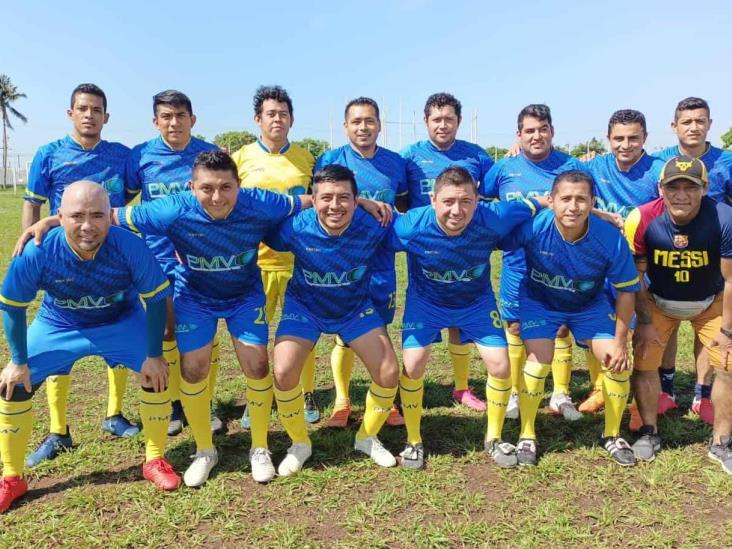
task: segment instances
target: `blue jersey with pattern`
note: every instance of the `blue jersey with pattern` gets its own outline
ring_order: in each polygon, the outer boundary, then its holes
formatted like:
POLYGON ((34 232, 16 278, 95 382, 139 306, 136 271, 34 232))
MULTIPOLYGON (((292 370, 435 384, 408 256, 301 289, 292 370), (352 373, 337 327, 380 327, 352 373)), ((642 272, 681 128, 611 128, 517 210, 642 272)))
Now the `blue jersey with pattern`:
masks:
MULTIPOLYGON (((218 147, 205 141, 192 137, 186 147, 179 151, 173 149, 159 136, 133 148, 128 158, 126 170, 128 188, 134 192, 142 192, 141 198, 143 203, 161 198, 189 189, 188 184, 191 179, 193 162, 200 152, 219 149, 218 147)), ((144 239, 160 262, 177 262, 172 244, 168 238, 149 234, 144 239)))
POLYGON ((437 176, 447 168, 453 166, 463 167, 469 171, 478 185, 478 191, 481 196, 485 196, 484 185, 484 178, 494 164, 493 160, 479 145, 461 140, 456 140, 448 150, 442 150, 437 147, 429 140, 422 140, 407 147, 399 153, 407 162, 407 175, 409 207, 412 208, 430 205, 430 193, 432 193, 437 176))
POLYGON ((377 220, 360 208, 356 208, 351 224, 339 235, 331 235, 321 225, 314 209, 305 210, 296 216, 286 220, 266 238, 265 243, 277 251, 291 251, 294 255, 294 266, 292 279, 288 282, 285 299, 294 298, 318 318, 326 320, 336 320, 348 317, 365 304, 369 297, 369 284, 374 256, 390 227, 381 227, 377 220))
POLYGON ((40 289, 46 292, 37 315, 51 324, 63 328, 83 328, 112 323, 141 307, 139 297, 151 302, 166 298, 171 292, 170 284, 153 255, 139 237, 118 227, 111 227, 108 235, 92 259, 86 260, 80 258, 69 244, 61 227, 50 230, 39 247, 32 241, 25 246, 22 254, 11 262, 3 284, 0 296, 0 307, 7 310, 29 306, 40 289))
MULTIPOLYGON (((704 163, 708 173, 709 183, 707 194, 708 197, 718 202, 723 201, 732 202, 732 152, 724 150, 707 143, 707 147, 706 152, 699 157, 704 163)), ((679 150, 679 145, 675 145, 653 154, 665 161, 683 154, 679 150)))
POLYGON ((261 274, 256 262, 259 243, 271 229, 300 208, 300 199, 262 189, 239 189, 236 203, 226 218, 216 220, 209 215, 192 192, 186 191, 136 206, 119 209, 118 214, 121 225, 142 233, 169 237, 182 264, 175 272, 175 296, 186 295, 209 307, 225 307, 263 293, 261 274))
POLYGON ((565 312, 579 312, 596 303, 606 299, 603 289, 606 278, 617 291, 636 292, 640 290, 639 281, 633 258, 628 245, 620 231, 611 224, 591 214, 586 235, 574 242, 566 242, 557 228, 553 210, 545 209, 532 220, 525 223, 501 243, 506 248, 524 248, 527 272, 521 292, 550 309, 565 312))
POLYGON ((125 166, 130 149, 122 144, 102 140, 89 150, 85 149, 69 135, 63 138, 40 147, 33 159, 28 176, 28 181, 24 198, 37 203, 43 203, 48 199, 51 214, 55 214, 60 206, 62 194, 66 187, 72 183, 81 180, 93 181, 102 185, 108 193, 112 207, 124 206, 126 197, 126 179, 125 166))
POLYGON ((398 217, 394 223, 390 244, 395 250, 407 252, 409 277, 408 292, 415 292, 419 298, 443 307, 464 308, 492 293, 490 270, 490 255, 497 246, 498 241, 509 234, 515 227, 530 218, 539 207, 534 201, 517 201, 509 203, 479 203, 473 218, 460 235, 448 236, 440 226, 433 207, 427 206, 414 209, 398 217))

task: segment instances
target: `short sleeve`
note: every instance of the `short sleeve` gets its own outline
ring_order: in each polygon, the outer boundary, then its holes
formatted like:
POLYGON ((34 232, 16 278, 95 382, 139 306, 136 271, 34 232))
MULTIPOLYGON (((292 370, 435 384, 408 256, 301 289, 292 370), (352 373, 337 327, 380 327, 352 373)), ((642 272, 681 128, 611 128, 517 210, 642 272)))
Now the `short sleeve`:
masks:
POLYGON ((483 203, 483 208, 494 212, 498 220, 492 228, 497 232, 500 238, 506 237, 518 226, 535 216, 541 207, 534 199, 526 199, 524 200, 492 203, 490 204, 483 203))
POLYGON ((646 256, 646 246, 644 236, 644 232, 641 227, 641 212, 639 208, 635 208, 627 217, 624 224, 624 231, 627 242, 628 245, 632 254, 636 256, 646 256))
POLYGON ((252 201, 258 206, 258 211, 262 211, 263 216, 267 217, 276 223, 278 223, 290 216, 298 213, 301 209, 301 201, 299 198, 284 194, 261 189, 242 189, 239 193, 245 193, 249 190, 252 201))
POLYGON ((50 177, 50 172, 48 166, 47 157, 43 149, 39 149, 33 158, 29 172, 24 199, 38 203, 44 203, 50 195, 52 183, 50 177))
POLYGON ((492 166, 484 176, 483 181, 482 196, 489 199, 499 199, 499 182, 501 170, 501 163, 500 162, 492 164, 492 166))
POLYGON ((626 292, 636 292, 640 291, 640 287, 638 275, 628 243, 619 232, 613 231, 617 233, 615 237, 614 256, 609 260, 610 269, 607 275, 608 280, 616 290, 626 292))
POLYGON ((525 246, 523 245, 532 239, 534 219, 530 219, 515 227, 512 231, 499 241, 497 247, 505 251, 513 251, 525 246))
POLYGON ((129 254, 130 267, 133 279, 133 284, 140 296, 147 302, 155 302, 164 299, 171 294, 171 286, 154 255, 140 238, 134 237, 128 233, 127 238, 129 254))
POLYGON ((44 252, 31 241, 25 247, 22 254, 12 260, 5 277, 0 294, 0 309, 10 310, 26 308, 32 303, 39 289, 40 279, 43 264, 44 252))
POLYGON ((732 207, 725 204, 721 204, 717 206, 717 210, 723 212, 720 216, 721 233, 720 252, 721 257, 726 258, 732 258, 732 207))
POLYGON ((136 147, 130 153, 127 158, 125 168, 125 173, 126 189, 131 193, 136 193, 142 190, 142 181, 139 173, 141 154, 140 149, 136 147))
POLYGON ((289 251, 288 243, 289 237, 292 233, 292 225, 294 218, 287 218, 269 232, 263 240, 265 244, 276 251, 282 252, 289 251))
POLYGON ((118 209, 117 213, 120 225, 123 227, 139 233, 158 235, 162 236, 166 235, 170 226, 180 215, 180 211, 179 204, 175 196, 172 196, 134 206, 129 206, 118 209))

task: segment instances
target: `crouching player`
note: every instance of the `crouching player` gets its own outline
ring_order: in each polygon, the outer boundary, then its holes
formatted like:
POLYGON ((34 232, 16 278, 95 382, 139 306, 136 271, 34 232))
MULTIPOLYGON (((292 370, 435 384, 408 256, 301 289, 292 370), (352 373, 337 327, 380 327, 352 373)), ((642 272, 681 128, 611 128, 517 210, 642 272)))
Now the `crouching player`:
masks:
POLYGON ((50 231, 42 245, 28 244, 21 255, 11 263, 0 294, 5 331, 11 353, 10 363, 0 372, 0 453, 3 464, 3 476, 0 480, 0 512, 6 511, 12 502, 28 492, 24 477, 24 456, 32 429, 32 396, 43 381, 51 375, 68 375, 75 361, 90 355, 100 355, 110 364, 125 364, 138 373, 141 384, 140 411, 146 443, 146 460, 142 475, 163 490, 175 490, 181 479, 163 457, 167 428, 171 407, 167 387, 168 368, 162 357, 162 340, 166 316, 166 298, 171 292, 169 283, 157 262, 142 240, 128 232, 110 225, 110 204, 108 194, 97 182, 79 181, 68 186, 63 195, 59 212, 62 228, 50 231), (26 329, 26 310, 40 288, 46 292, 40 310, 30 327, 26 329), (146 302, 146 312, 141 306, 139 296, 146 302))
POLYGON ((400 394, 407 431, 407 444, 401 455, 403 466, 419 470, 424 464, 424 451, 420 429, 424 388, 423 379, 433 342, 437 340, 443 328, 459 329, 461 346, 473 342, 489 372, 486 387, 488 424, 484 447, 499 466, 509 467, 517 464, 515 447, 500 440, 511 389, 511 379, 506 340, 491 284, 490 256, 497 243, 518 225, 532 217, 538 208, 538 203, 532 200, 497 203, 480 203, 476 183, 465 168, 449 167, 436 178, 430 205, 413 209, 395 221, 391 245, 398 251, 407 251, 409 277, 402 333, 404 371, 399 380, 400 394))
POLYGON ((621 465, 635 465, 635 457, 629 445, 619 434, 622 415, 626 405, 629 389, 630 364, 627 354, 628 325, 632 317, 635 304, 635 294, 640 288, 629 247, 620 232, 612 224, 590 214, 595 202, 592 177, 581 171, 569 171, 561 174, 554 180, 549 198, 551 209, 544 211, 522 226, 501 244, 507 249, 524 248, 527 264, 527 275, 520 302, 521 335, 528 350, 519 400, 521 428, 517 451, 519 465, 537 465, 535 420, 554 353, 554 337, 559 326, 568 325, 576 340, 587 345, 603 366, 604 377, 605 425, 600 442, 614 460, 621 465), (610 307, 604 289, 605 279, 618 291, 614 313, 610 307))
POLYGON ((353 171, 338 165, 330 165, 316 173, 313 180, 313 208, 285 221, 264 242, 274 249, 293 252, 295 258, 293 276, 287 287, 281 319, 277 331, 273 356, 275 391, 280 420, 293 442, 277 470, 281 476, 292 475, 300 470, 312 451, 304 417, 304 397, 299 381, 306 359, 322 333, 337 334, 363 362, 373 379, 366 397, 366 408, 362 424, 356 436, 355 449, 369 455, 379 466, 388 467, 396 465, 395 457, 382 446, 377 436, 390 411, 397 391, 398 375, 397 359, 383 321, 371 299, 369 289, 371 266, 381 243, 389 230, 356 205, 357 187, 353 171))

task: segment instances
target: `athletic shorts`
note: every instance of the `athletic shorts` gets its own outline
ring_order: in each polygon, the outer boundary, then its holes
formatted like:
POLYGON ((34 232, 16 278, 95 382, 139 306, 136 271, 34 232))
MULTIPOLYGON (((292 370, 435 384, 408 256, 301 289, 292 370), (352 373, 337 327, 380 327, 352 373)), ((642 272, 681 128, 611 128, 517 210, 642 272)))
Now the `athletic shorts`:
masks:
POLYGON ((374 272, 371 276, 369 287, 369 294, 372 302, 382 320, 387 325, 392 323, 395 315, 396 305, 396 273, 393 271, 384 271, 374 272))
POLYGON ((213 340, 219 319, 226 320, 228 330, 233 337, 242 342, 257 345, 266 345, 268 340, 268 329, 265 313, 265 304, 264 295, 251 297, 233 305, 218 307, 204 306, 185 294, 174 298, 174 304, 176 323, 176 338, 180 352, 190 352, 205 346, 213 340))
POLYGON ((524 276, 524 272, 518 273, 510 269, 502 269, 501 272, 499 297, 500 313, 502 319, 506 322, 518 321, 520 318, 520 310, 519 299, 520 289, 524 276))
POLYGON ((337 334, 346 345, 361 336, 376 328, 384 327, 384 322, 371 301, 366 301, 355 313, 345 318, 336 320, 324 320, 316 317, 303 305, 298 301, 288 296, 285 301, 281 318, 276 333, 276 337, 291 336, 305 339, 314 343, 318 341, 321 334, 337 334))
POLYGON ((567 326, 577 342, 582 342, 595 339, 613 339, 615 335, 615 315, 608 302, 604 297, 584 310, 577 312, 561 312, 550 309, 541 303, 526 296, 522 296, 520 309, 521 327, 521 337, 524 341, 528 339, 555 339, 558 329, 563 325, 567 326))
POLYGON ((278 304, 282 305, 288 282, 292 276, 292 271, 282 270, 276 271, 261 271, 262 279, 266 302, 266 311, 267 321, 271 322, 278 304))
POLYGON ((28 329, 28 363, 32 385, 41 384, 48 376, 69 374, 76 360, 89 356, 100 356, 109 364, 122 364, 139 373, 148 353, 145 311, 140 306, 115 323, 75 329, 66 327, 57 327, 42 317, 36 316, 28 329))
POLYGON ((402 349, 426 347, 439 340, 440 333, 443 328, 458 328, 460 332, 460 344, 472 342, 488 347, 507 347, 502 321, 493 296, 488 296, 465 308, 454 308, 442 307, 428 302, 412 293, 407 293, 405 309, 402 324, 402 349))

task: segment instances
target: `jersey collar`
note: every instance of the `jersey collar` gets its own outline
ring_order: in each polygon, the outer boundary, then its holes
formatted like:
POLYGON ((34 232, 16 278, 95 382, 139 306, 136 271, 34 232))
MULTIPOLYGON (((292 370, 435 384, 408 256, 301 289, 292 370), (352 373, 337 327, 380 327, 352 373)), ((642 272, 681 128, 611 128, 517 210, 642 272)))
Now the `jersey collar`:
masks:
POLYGON ((641 156, 626 170, 622 170, 618 164, 617 159, 614 155, 612 155, 615 163, 615 165, 618 171, 622 173, 628 174, 643 160, 646 155, 645 149, 644 151, 643 149, 641 156))
POLYGON ((289 141, 278 151, 272 151, 262 142, 261 137, 258 137, 256 142, 262 150, 268 154, 285 154, 289 149, 291 145, 289 141))
POLYGON ((368 160, 372 160, 377 154, 379 150, 378 144, 374 149, 374 153, 372 156, 368 157, 364 155, 349 142, 348 146, 352 151, 352 152, 360 158, 368 160))
POLYGON ((431 145, 429 146, 433 147, 436 152, 446 153, 449 151, 457 144, 458 140, 456 138, 453 142, 448 148, 444 149, 443 149, 439 147, 433 142, 429 139, 426 141, 431 145))
POLYGON ((94 252, 91 258, 85 258, 78 254, 78 253, 73 247, 69 241, 67 236, 64 231, 64 240, 69 249, 79 261, 85 262, 94 260, 99 252, 99 251, 106 241, 106 237, 105 239, 94 252))
POLYGON ((72 134, 68 134, 68 140, 75 145, 85 152, 89 152, 94 150, 102 143, 102 139, 100 138, 98 142, 93 145, 90 149, 87 149, 80 143, 74 138, 72 134))
POLYGON ((183 149, 178 150, 171 146, 162 136, 163 135, 159 135, 160 142, 161 142, 163 146, 169 150, 169 152, 177 153, 181 153, 187 149, 191 142, 192 138, 192 136, 191 136, 186 144, 183 148, 183 149))
POLYGON ((557 225, 556 219, 554 216, 553 223, 554 227, 557 232, 564 242, 568 244, 573 246, 578 244, 585 239, 588 235, 590 231, 593 215, 591 212, 588 219, 587 227, 585 231, 579 238, 574 241, 570 241, 566 240, 559 229, 557 225))

